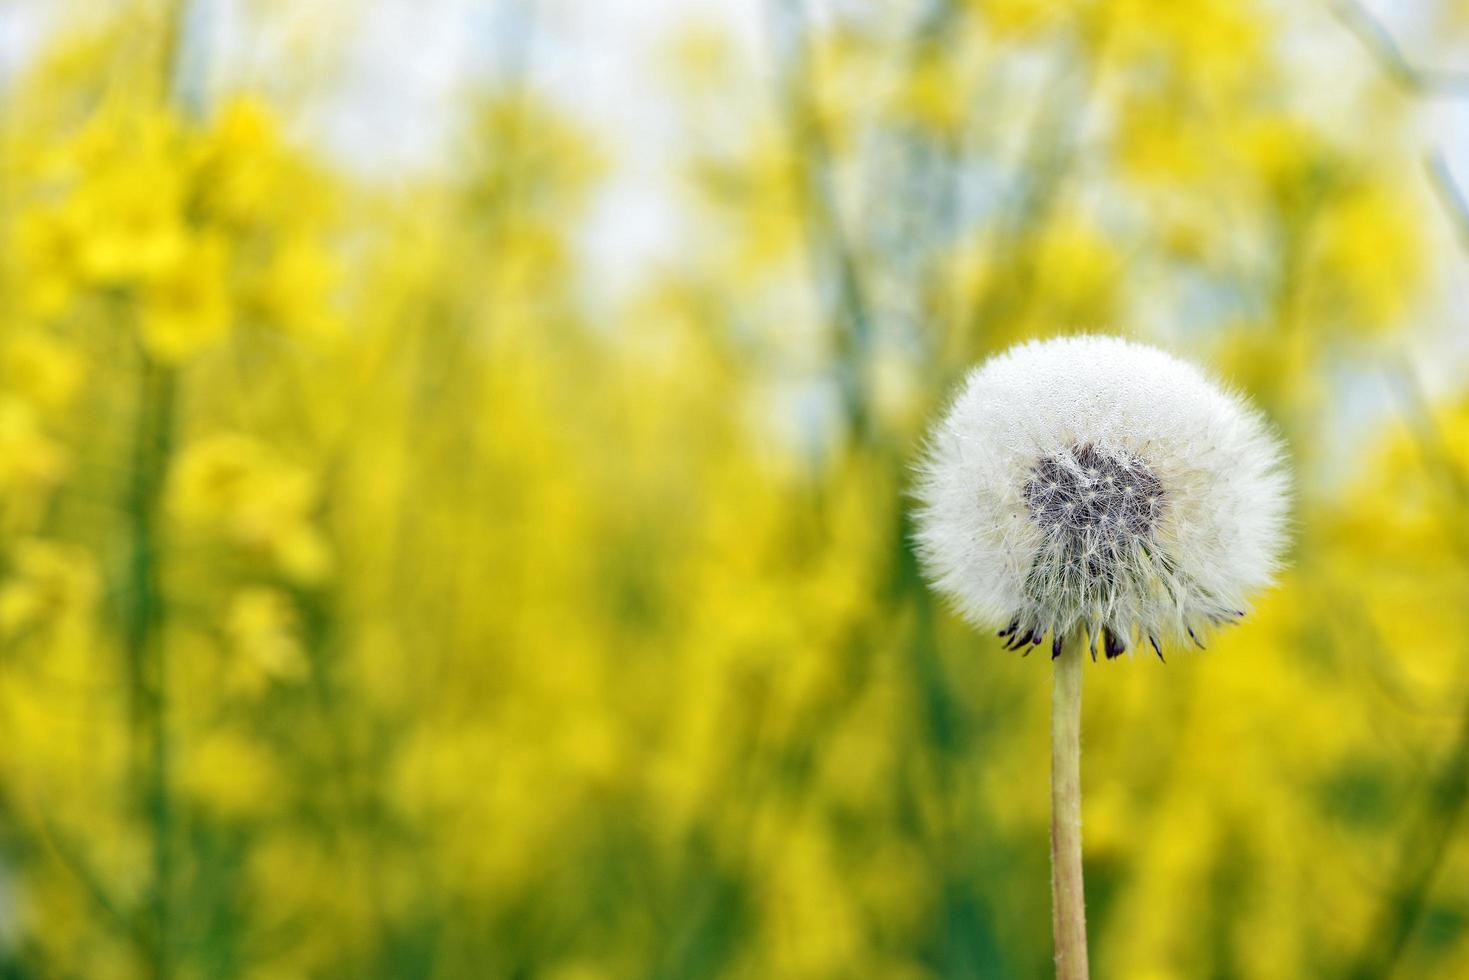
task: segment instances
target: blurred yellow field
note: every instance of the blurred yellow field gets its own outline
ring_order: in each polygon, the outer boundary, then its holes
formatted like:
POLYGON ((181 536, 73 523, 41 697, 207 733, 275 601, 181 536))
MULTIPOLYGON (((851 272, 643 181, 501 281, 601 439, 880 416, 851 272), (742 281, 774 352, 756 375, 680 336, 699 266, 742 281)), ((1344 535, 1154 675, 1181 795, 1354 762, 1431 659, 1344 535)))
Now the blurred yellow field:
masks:
POLYGON ((594 89, 595 56, 632 42, 576 25, 634 18, 633 4, 350 0, 0 0, 0 978, 922 979, 1047 976, 1053 968, 1048 860, 1050 657, 1007 652, 928 589, 914 541, 916 476, 928 432, 970 366, 1019 341, 1102 331, 1172 350, 1257 405, 1285 445, 1293 481, 1285 572, 1204 651, 1147 648, 1084 665, 1082 807, 1091 974, 1099 978, 1469 977, 1469 30, 1458 0, 1371 6, 1276 0, 962 0, 663 2, 647 7, 635 61, 662 93, 654 110, 594 89), (435 144, 379 104, 434 59, 408 41, 365 60, 351 40, 390 11, 465 39, 469 68, 442 82, 435 144))

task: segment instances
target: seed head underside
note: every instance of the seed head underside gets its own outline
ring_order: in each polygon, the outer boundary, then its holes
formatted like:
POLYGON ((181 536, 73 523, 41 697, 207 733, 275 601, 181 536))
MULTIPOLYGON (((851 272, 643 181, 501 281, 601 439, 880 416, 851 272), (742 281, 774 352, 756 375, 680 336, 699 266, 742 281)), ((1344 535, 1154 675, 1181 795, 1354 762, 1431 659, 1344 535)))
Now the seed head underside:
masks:
MULTIPOLYGON (((1081 445, 1038 459, 1021 491, 1030 519, 1044 533, 1025 583, 1026 605, 999 635, 1010 637, 1009 648, 1030 650, 1050 631, 1053 657, 1059 655, 1065 633, 1079 625, 1087 631, 1093 659, 1099 638, 1109 660, 1125 651, 1136 624, 1125 613, 1137 594, 1151 588, 1166 588, 1176 573, 1175 565, 1156 538, 1169 503, 1165 487, 1144 459, 1134 453, 1081 445)), ((1162 660, 1161 646, 1154 632, 1139 629, 1162 660)))

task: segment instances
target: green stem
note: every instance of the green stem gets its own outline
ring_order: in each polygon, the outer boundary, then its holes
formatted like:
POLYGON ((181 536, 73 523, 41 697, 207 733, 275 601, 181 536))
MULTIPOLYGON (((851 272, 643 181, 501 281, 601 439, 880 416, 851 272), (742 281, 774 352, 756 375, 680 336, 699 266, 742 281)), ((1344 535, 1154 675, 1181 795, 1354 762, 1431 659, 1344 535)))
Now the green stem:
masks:
POLYGON ((1051 835, 1053 931, 1057 980, 1086 980, 1089 972, 1085 918, 1081 828, 1080 739, 1083 669, 1082 645, 1074 636, 1065 640, 1059 657, 1054 660, 1052 711, 1052 812, 1051 835))
POLYGON ((1386 902, 1357 959, 1347 975, 1355 980, 1381 980, 1395 975, 1424 912, 1469 803, 1469 711, 1465 711, 1455 748, 1428 790, 1422 812, 1404 839, 1393 884, 1388 890, 1386 902))
POLYGON ((129 549, 122 613, 123 637, 130 683, 133 784, 139 791, 138 808, 148 827, 153 851, 145 935, 150 975, 160 980, 169 976, 170 894, 173 862, 169 748, 167 734, 167 671, 162 639, 164 612, 160 586, 157 546, 163 482, 171 449, 175 394, 174 372, 143 355, 133 443, 127 509, 129 549))

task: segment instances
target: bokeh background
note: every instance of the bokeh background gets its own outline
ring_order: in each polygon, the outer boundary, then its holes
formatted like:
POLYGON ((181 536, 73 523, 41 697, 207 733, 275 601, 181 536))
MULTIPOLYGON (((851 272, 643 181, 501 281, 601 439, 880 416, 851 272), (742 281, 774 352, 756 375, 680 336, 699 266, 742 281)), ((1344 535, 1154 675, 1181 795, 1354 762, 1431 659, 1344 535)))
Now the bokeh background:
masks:
POLYGON ((1469 123, 1469 7, 1456 0, 1367 5, 1276 0, 487 1, 0 0, 0 976, 16 978, 1035 978, 1049 971, 1047 665, 967 630, 924 589, 910 545, 907 489, 925 423, 970 363, 1019 339, 1101 328, 1168 345, 1255 397, 1288 441, 1299 484, 1290 570, 1241 625, 1201 652, 1088 665, 1083 755, 1089 916, 1098 977, 1469 977, 1469 123))

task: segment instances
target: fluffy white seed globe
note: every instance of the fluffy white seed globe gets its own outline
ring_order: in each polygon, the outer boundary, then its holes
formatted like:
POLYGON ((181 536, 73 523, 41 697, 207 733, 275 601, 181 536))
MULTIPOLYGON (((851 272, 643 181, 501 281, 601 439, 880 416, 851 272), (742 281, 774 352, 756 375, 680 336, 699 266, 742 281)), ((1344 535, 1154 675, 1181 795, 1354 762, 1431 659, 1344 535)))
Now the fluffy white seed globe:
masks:
POLYGON ((972 624, 1001 628, 1011 648, 1032 647, 1051 634, 1053 656, 1073 631, 1085 631, 1094 657, 1098 639, 1109 657, 1146 642, 1162 656, 1161 643, 1200 640, 1205 628, 1242 617, 1249 596, 1272 580, 1283 546, 1289 484, 1279 443, 1250 405, 1206 379, 1196 368, 1155 348, 1111 337, 1081 336, 1020 344, 976 367, 930 437, 918 484, 917 544, 927 574, 972 624))

